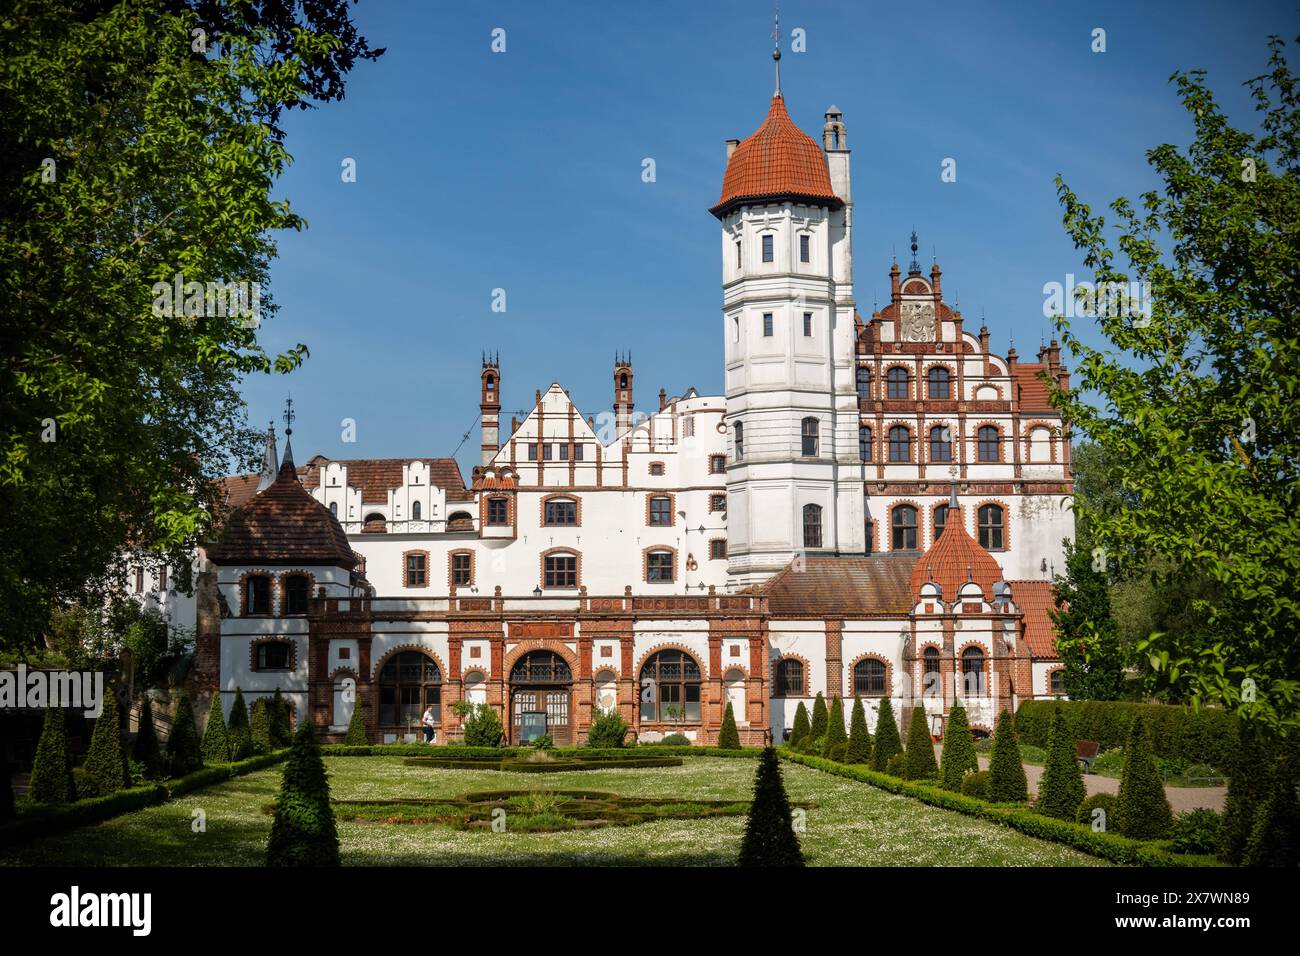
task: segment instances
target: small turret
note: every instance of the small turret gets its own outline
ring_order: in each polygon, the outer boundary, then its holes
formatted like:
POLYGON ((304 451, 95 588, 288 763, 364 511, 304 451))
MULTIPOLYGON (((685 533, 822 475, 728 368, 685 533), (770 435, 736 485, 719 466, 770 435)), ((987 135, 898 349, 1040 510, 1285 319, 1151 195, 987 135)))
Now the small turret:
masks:
POLYGON ((500 394, 500 382, 499 353, 494 353, 490 358, 485 351, 482 356, 480 414, 482 435, 481 452, 481 460, 483 467, 491 464, 499 449, 499 415, 501 407, 500 394))
POLYGON ((617 432, 621 433, 627 430, 631 425, 634 406, 632 357, 630 351, 625 357, 616 354, 613 367, 614 390, 614 408, 617 432))

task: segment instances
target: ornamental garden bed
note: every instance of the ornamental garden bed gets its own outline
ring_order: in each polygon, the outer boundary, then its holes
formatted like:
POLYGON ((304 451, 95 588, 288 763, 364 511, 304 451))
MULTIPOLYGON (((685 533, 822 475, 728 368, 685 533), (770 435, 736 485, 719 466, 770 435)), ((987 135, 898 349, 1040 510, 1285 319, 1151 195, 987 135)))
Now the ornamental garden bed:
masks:
POLYGON ((510 757, 503 759, 479 758, 447 758, 435 756, 410 757, 404 760, 404 765, 449 770, 468 769, 528 773, 550 773, 634 768, 677 767, 682 765, 683 757, 629 754, 625 756, 583 755, 553 757, 539 751, 523 757, 510 757))

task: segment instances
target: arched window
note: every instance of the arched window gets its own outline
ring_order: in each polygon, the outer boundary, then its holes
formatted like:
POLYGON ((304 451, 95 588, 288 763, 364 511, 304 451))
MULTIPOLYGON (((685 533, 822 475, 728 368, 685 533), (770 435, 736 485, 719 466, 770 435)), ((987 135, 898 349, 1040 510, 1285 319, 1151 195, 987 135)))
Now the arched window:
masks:
POLYGON ((544 526, 571 527, 577 525, 577 500, 567 497, 554 497, 546 500, 543 509, 543 522, 544 526))
POLYGON ((978 513, 978 532, 980 545, 987 550, 1003 550, 1005 546, 1004 541, 1004 514, 1001 506, 993 504, 980 506, 978 513))
POLYGON ((897 425, 890 428, 888 435, 889 443, 889 462, 910 462, 912 457, 911 452, 911 433, 905 426, 897 425))
POLYGON ((449 567, 451 583, 458 588, 473 586, 473 553, 468 551, 457 551, 449 554, 449 567))
POLYGON ((910 505, 901 505, 894 508, 892 512, 892 531, 891 550, 917 550, 917 509, 910 505))
POLYGON ((304 615, 307 611, 309 592, 308 578, 301 574, 286 575, 282 580, 282 586, 284 590, 284 614, 289 615, 304 615))
POLYGON ((335 678, 333 685, 331 728, 347 728, 350 723, 355 705, 355 679, 349 675, 340 675, 335 678))
POLYGON ((941 504, 934 509, 933 514, 933 540, 937 542, 944 529, 949 508, 948 504, 941 504))
POLYGON ((952 462, 952 451, 951 430, 947 425, 938 425, 929 430, 929 456, 931 462, 952 462))
POLYGON ((629 380, 627 374, 623 372, 620 377, 619 385, 620 389, 627 389, 629 380))
POLYGON ((522 655, 511 668, 510 683, 515 684, 566 684, 572 682, 572 672, 566 660, 557 653, 549 651, 535 651, 522 655))
POLYGON ((951 398, 950 373, 946 367, 936 366, 928 370, 928 398, 933 399, 947 399, 951 398))
POLYGON ((890 368, 887 373, 887 398, 892 399, 907 399, 909 395, 909 372, 903 367, 896 366, 890 368))
POLYGON ((495 389, 495 380, 493 375, 490 372, 486 377, 485 382, 487 391, 492 393, 495 389))
POLYGON ((671 550, 653 550, 646 553, 646 582, 651 583, 659 583, 672 582, 674 578, 674 556, 671 550))
POLYGON ((576 554, 565 552, 556 552, 545 555, 543 562, 543 588, 578 588, 578 560, 576 554))
POLYGON ((942 679, 940 668, 940 655, 938 649, 928 646, 923 652, 922 693, 926 696, 941 696, 943 692, 942 679))
POLYGON ((379 683, 379 722, 381 726, 406 728, 414 731, 420 724, 424 710, 428 705, 433 707, 435 721, 441 721, 440 695, 441 675, 435 660, 418 651, 403 651, 390 656, 381 669, 379 683))
POLYGON ((1032 463, 1045 463, 1051 461, 1051 434, 1046 427, 1034 427, 1029 432, 1028 461, 1032 463))
POLYGON ((775 696, 782 697, 802 697, 805 693, 804 673, 805 671, 803 662, 795 658, 782 658, 777 663, 775 682, 775 696))
POLYGON ((1064 673, 1064 669, 1057 669, 1049 672, 1049 693, 1055 696, 1064 696, 1065 692, 1063 680, 1064 673))
POLYGON ((999 434, 997 428, 988 425, 979 427, 977 434, 978 458, 979 462, 1000 462, 1000 447, 999 434))
POLYGON ((481 671, 474 670, 467 673, 464 679, 464 696, 467 701, 474 704, 487 703, 487 682, 485 674, 481 671))
POLYGON ((411 519, 416 521, 421 520, 422 515, 421 502, 417 500, 411 504, 411 519))
POLYGON ((447 521, 447 531, 470 531, 474 530, 473 519, 469 512, 461 511, 457 511, 450 514, 447 521))
POLYGON ((256 652, 256 670, 286 670, 290 668, 291 652, 291 646, 289 641, 266 641, 257 645, 256 652))
POLYGON ((338 513, 338 507, 337 502, 331 502, 329 505, 329 509, 332 515, 337 519, 338 513))
POLYGON ((494 526, 503 526, 509 524, 509 499, 504 497, 490 497, 487 502, 487 515, 486 524, 494 526))
POLYGON ((362 531, 364 533, 383 533, 386 529, 386 522, 384 516, 378 513, 369 513, 364 517, 362 531))
POLYGON ((616 710, 618 705, 618 683, 616 674, 609 670, 603 670, 596 673, 594 680, 595 690, 595 705, 601 711, 607 713, 616 710))
POLYGON ((249 575, 245 582, 245 591, 244 612, 245 616, 262 615, 268 615, 272 614, 271 601, 271 580, 269 575, 249 575))
POLYGON ((658 527, 668 527, 673 525, 673 501, 671 497, 666 495, 657 495, 648 497, 648 525, 658 527))
POLYGON ((859 449, 860 459, 864 462, 868 462, 872 461, 872 454, 873 436, 872 429, 867 426, 860 426, 859 431, 859 449))
POLYGON ((968 696, 983 696, 986 686, 984 671, 984 654, 981 648, 973 646, 967 648, 962 652, 961 661, 964 693, 968 696))
POLYGON ((819 423, 815 417, 805 417, 801 422, 802 455, 806 457, 815 457, 818 453, 819 423))
POLYGON ((871 397, 871 369, 866 366, 859 366, 856 370, 856 385, 857 395, 860 400, 869 400, 871 397))
POLYGON ((856 663, 853 668, 853 687, 855 696, 862 696, 883 697, 886 693, 886 668, 883 662, 875 658, 864 658, 856 663))
POLYGON ((647 660, 640 673, 641 701, 641 720, 652 722, 699 721, 701 713, 701 673, 698 663, 689 655, 676 649, 666 649, 655 654, 647 660))
POLYGON ((803 507, 803 543, 805 548, 822 548, 822 508, 815 504, 808 504, 803 507))

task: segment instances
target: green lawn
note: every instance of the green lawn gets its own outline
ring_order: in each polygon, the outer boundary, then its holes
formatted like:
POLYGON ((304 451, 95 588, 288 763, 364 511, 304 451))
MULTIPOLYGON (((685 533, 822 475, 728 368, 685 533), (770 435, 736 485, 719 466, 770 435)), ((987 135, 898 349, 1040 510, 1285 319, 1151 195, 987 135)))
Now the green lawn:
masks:
MULTIPOLYGON (((812 804, 801 840, 809 864, 830 866, 953 865, 1017 866, 1104 865, 1100 860, 984 821, 935 808, 846 779, 787 763, 781 765, 791 801, 812 804)), ((344 865, 729 865, 734 863, 744 826, 743 816, 695 820, 663 820, 639 825, 557 833, 466 832, 439 825, 339 823, 344 865)), ((0 851, 2 865, 260 865, 271 821, 261 808, 275 800, 282 770, 278 766, 90 827, 0 851), (199 808, 206 814, 206 833, 193 833, 191 821, 199 808)), ((689 758, 682 767, 589 771, 578 774, 526 774, 404 766, 402 758, 327 758, 333 798, 343 800, 451 797, 483 790, 596 790, 643 798, 723 800, 749 799, 756 764, 747 759, 689 758)))

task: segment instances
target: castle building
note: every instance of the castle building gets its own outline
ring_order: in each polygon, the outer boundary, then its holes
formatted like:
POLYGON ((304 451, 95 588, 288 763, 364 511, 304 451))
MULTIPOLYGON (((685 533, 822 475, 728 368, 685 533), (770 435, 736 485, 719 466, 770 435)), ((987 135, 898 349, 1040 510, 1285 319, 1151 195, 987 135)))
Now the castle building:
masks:
POLYGON ((961 698, 978 733, 1022 700, 1061 694, 1051 624, 1052 574, 1063 567, 1063 541, 1073 535, 1069 446, 1045 382, 1068 383, 1056 343, 1041 349, 1035 364, 991 352, 987 327, 972 333, 943 297, 939 264, 922 271, 913 234, 910 268, 890 267, 890 301, 864 320, 853 292, 851 157, 841 111, 827 109, 820 145, 792 122, 778 81, 764 121, 746 140, 729 142, 721 195, 710 210, 721 225, 723 396, 660 393, 653 411, 637 411, 631 353, 614 358, 610 411, 585 419, 560 384, 537 391, 531 412, 502 426, 503 365, 486 353, 480 367, 481 458, 466 482, 453 458, 294 461, 289 441, 279 462, 271 432, 263 473, 228 480, 229 518, 200 561, 194 683, 229 710, 238 687, 247 703, 280 689, 296 712, 337 738, 359 705, 373 742, 415 739, 424 708, 435 708, 439 740, 457 739, 459 700, 496 707, 512 744, 547 733, 559 744, 581 742, 598 711, 620 710, 638 740, 679 732, 700 743, 714 742, 729 703, 746 745, 783 739, 799 704, 816 696, 864 699, 871 726, 885 697, 906 717, 921 703, 937 736, 954 701, 961 698))

